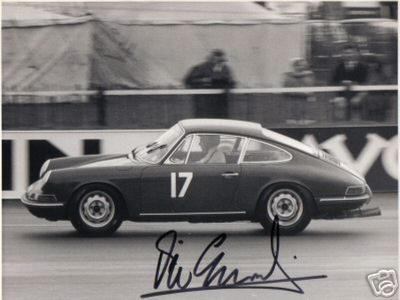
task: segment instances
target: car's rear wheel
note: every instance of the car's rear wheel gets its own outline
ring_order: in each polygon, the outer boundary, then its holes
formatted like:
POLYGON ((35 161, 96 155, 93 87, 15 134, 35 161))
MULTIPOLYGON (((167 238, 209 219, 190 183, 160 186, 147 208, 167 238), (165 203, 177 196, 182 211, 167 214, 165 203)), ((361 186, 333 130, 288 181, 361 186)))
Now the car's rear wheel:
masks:
POLYGON ((84 235, 95 236, 103 236, 110 235, 116 231, 123 221, 121 200, 118 194, 112 189, 106 186, 91 186, 93 187, 84 188, 76 194, 70 207, 70 218, 71 222, 78 232, 84 235))
POLYGON ((260 222, 267 232, 270 233, 275 216, 277 216, 279 221, 279 233, 285 235, 291 235, 299 233, 305 229, 311 220, 308 198, 309 196, 306 192, 299 188, 285 187, 278 188, 268 191, 263 201, 259 216, 260 222))

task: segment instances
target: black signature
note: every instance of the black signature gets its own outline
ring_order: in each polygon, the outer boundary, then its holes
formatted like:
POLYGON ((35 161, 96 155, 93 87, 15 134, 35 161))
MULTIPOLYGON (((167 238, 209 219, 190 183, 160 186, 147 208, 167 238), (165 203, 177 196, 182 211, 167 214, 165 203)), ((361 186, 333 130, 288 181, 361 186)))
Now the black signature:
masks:
POLYGON ((276 216, 271 229, 270 247, 273 258, 273 262, 267 273, 263 274, 256 273, 239 279, 239 271, 238 267, 229 272, 225 265, 219 265, 226 253, 221 251, 215 258, 204 267, 200 267, 204 262, 204 257, 212 247, 217 248, 223 244, 227 237, 224 232, 211 241, 201 254, 198 259, 192 271, 188 272, 183 280, 183 268, 177 266, 179 258, 179 254, 174 252, 177 239, 177 232, 173 230, 167 232, 160 236, 156 242, 155 246, 159 253, 153 288, 158 289, 166 276, 165 282, 167 289, 141 295, 141 298, 146 298, 171 294, 209 290, 232 289, 270 289, 281 290, 303 294, 303 289, 296 283, 299 281, 328 278, 327 275, 322 275, 298 277, 291 278, 283 268, 278 260, 280 244, 279 237, 279 223, 276 216), (197 287, 190 287, 193 277, 204 277, 202 285, 197 287), (285 277, 278 279, 269 279, 278 268, 285 277), (161 248, 161 242, 171 239, 168 249, 161 248), (272 284, 282 283, 289 282, 293 286, 289 287, 273 286, 272 284))

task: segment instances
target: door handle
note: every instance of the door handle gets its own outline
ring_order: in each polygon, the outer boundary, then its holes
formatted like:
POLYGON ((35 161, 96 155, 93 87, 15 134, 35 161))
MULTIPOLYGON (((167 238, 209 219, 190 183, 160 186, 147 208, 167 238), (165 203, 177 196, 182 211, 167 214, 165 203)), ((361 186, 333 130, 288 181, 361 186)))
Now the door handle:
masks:
POLYGON ((220 175, 226 178, 235 177, 235 176, 239 176, 239 173, 235 172, 225 172, 227 173, 223 173, 220 175))

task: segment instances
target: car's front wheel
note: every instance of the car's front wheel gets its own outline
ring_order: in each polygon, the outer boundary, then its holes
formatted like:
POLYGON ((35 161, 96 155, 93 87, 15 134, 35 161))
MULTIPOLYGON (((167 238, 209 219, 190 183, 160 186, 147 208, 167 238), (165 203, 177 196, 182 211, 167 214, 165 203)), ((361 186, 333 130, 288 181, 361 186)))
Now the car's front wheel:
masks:
POLYGON ((288 188, 279 188, 268 191, 264 199, 263 198, 262 206, 259 217, 260 222, 267 232, 271 231, 274 218, 277 216, 279 221, 279 233, 285 235, 291 235, 299 233, 305 229, 311 220, 309 205, 307 201, 308 194, 300 189, 288 188))
POLYGON ((117 193, 113 190, 105 186, 93 186, 88 188, 83 189, 76 194, 70 207, 70 219, 72 224, 78 232, 84 235, 95 236, 103 236, 110 235, 116 231, 123 222, 121 200, 117 193))

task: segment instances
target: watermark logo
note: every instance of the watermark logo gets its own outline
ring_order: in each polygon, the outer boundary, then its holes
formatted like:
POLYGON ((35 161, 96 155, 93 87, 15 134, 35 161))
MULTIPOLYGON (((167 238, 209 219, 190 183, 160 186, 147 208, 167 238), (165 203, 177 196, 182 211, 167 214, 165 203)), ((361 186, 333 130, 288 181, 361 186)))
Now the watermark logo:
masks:
POLYGON ((375 296, 381 296, 386 298, 393 296, 396 292, 398 288, 398 281, 395 269, 383 269, 368 275, 367 277, 372 290, 375 296))

